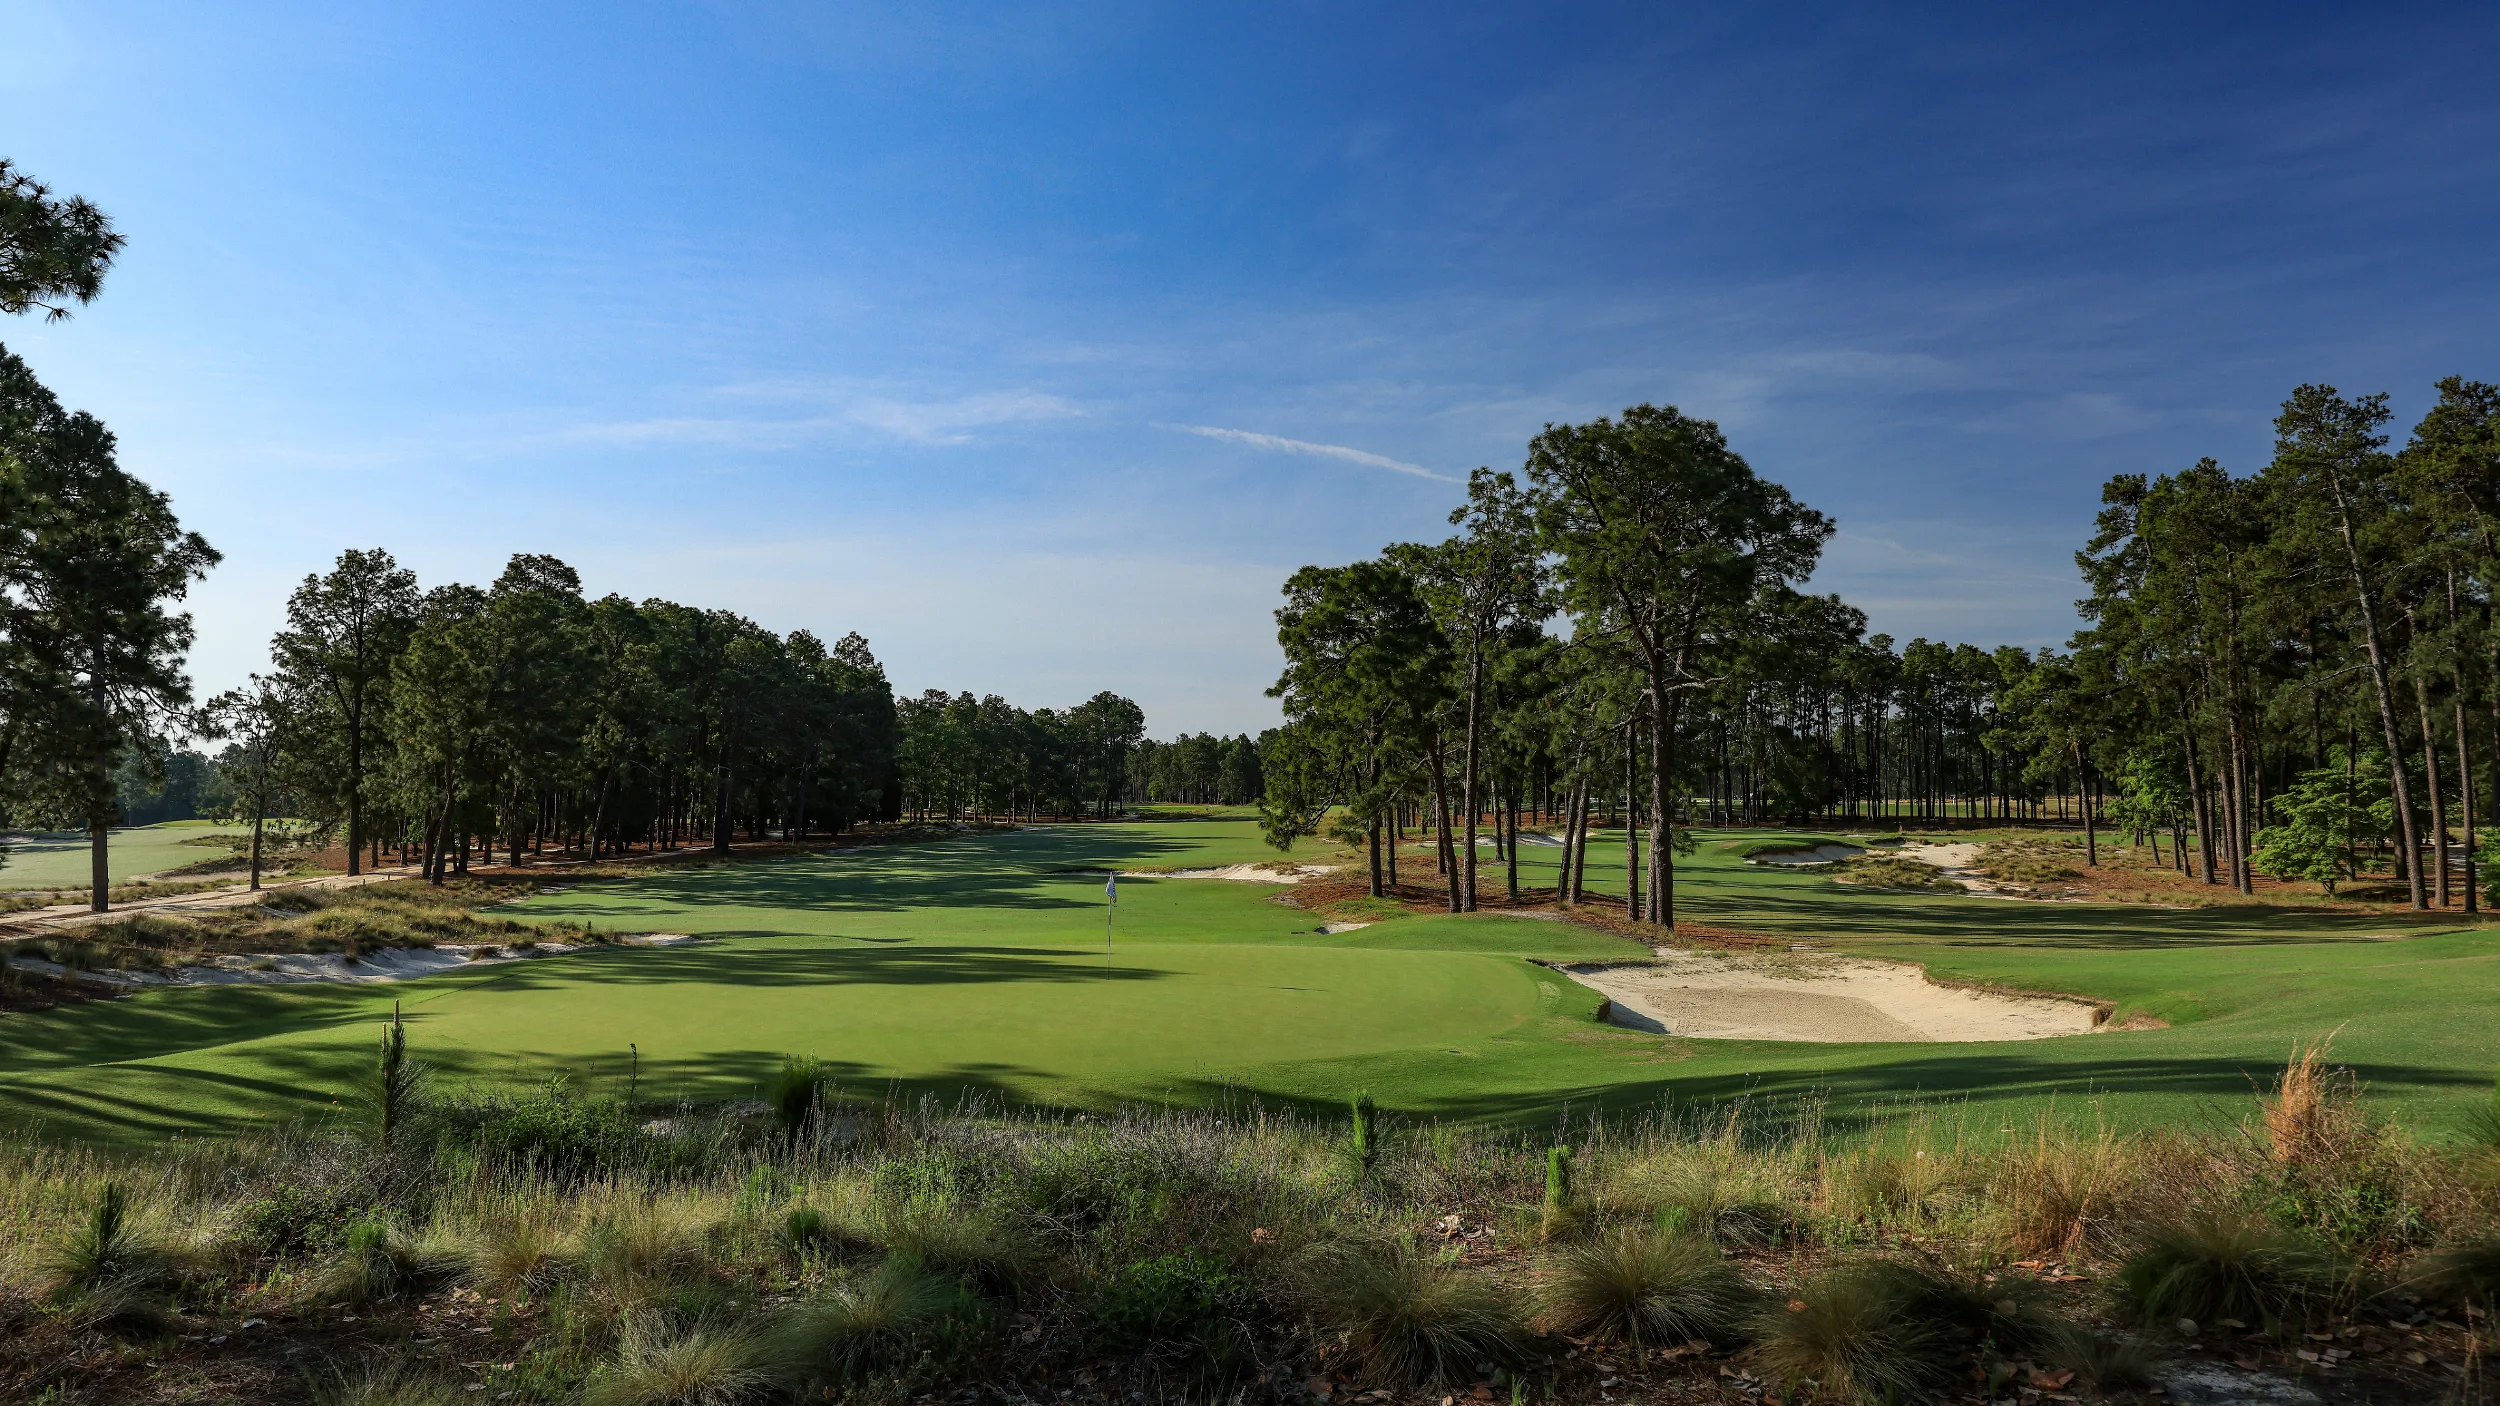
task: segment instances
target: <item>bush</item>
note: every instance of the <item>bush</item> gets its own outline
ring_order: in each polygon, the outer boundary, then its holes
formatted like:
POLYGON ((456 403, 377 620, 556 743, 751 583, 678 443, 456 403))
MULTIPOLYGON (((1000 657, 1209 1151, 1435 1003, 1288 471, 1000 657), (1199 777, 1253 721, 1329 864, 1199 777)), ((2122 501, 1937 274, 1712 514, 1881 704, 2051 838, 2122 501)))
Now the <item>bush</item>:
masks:
POLYGON ((1219 1162, 1205 1156, 1202 1149, 1159 1134, 1154 1128, 1114 1127, 1061 1145, 1037 1149, 1023 1179, 1023 1200, 1058 1229, 1080 1231, 1107 1225, 1149 1227, 1162 1224, 1188 1207, 1206 1211, 1237 1200, 1240 1192, 1219 1162))
POLYGON ((333 1191, 318 1191, 291 1183, 281 1183, 239 1209, 234 1232, 242 1247, 254 1253, 277 1257, 331 1252, 341 1245, 347 1228, 365 1215, 367 1209, 350 1203, 333 1191))
POLYGON ((535 1172, 561 1184, 608 1176, 644 1162, 653 1142, 627 1107, 615 1099, 579 1096, 560 1078, 519 1097, 498 1096, 438 1111, 450 1122, 452 1145, 466 1148, 490 1163, 535 1172))
POLYGON ((1196 1251, 1136 1260, 1110 1275, 1101 1287, 1093 1313, 1106 1340, 1129 1350, 1184 1344, 1208 1349, 1211 1356, 1231 1357, 1233 1325, 1248 1304, 1248 1286, 1217 1258, 1196 1251))
POLYGON ((1549 1325, 1563 1333, 1641 1347, 1697 1341, 1731 1342, 1754 1301, 1752 1293, 1709 1241, 1690 1235, 1627 1231, 1560 1252, 1545 1265, 1539 1276, 1540 1300, 1549 1325))
POLYGON ((2226 1318, 2263 1323, 2269 1332, 2334 1282, 2333 1261, 2306 1239, 2249 1216, 2223 1211, 2200 1211, 2152 1230, 2122 1265, 2115 1281, 2121 1293, 2147 1323, 2186 1319, 2202 1324, 2226 1318))
POLYGON ((1327 1241, 1299 1255, 1292 1274, 1293 1295, 1323 1331, 1338 1336, 1355 1352, 1364 1375, 1382 1386, 1414 1387, 1472 1377, 1483 1364, 1501 1365, 1518 1359, 1523 1331, 1508 1294, 1490 1275, 1421 1251, 1403 1239, 1367 1242, 1327 1241))

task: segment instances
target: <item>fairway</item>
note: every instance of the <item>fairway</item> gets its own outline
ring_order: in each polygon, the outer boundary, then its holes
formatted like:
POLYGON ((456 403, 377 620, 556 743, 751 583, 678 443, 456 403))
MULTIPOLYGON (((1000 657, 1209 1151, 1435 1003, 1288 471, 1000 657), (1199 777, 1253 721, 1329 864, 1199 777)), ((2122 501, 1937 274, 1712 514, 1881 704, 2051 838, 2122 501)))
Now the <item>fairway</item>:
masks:
MULTIPOLYGON (((211 834, 244 834, 248 827, 228 826, 209 821, 191 820, 115 829, 108 833, 108 861, 110 880, 117 883, 221 856, 220 851, 185 841, 211 834)), ((0 836, 0 890, 79 888, 91 881, 89 836, 82 832, 19 832, 0 836)))
MULTIPOLYGON (((405 1004, 414 1045, 451 1079, 529 1080, 562 1074, 594 1087, 621 1086, 635 1045, 644 1097, 748 1096, 786 1052, 820 1057, 853 1095, 922 1090, 1088 1108, 1135 1099, 1198 1104, 1232 1095, 1333 1104, 1358 1088, 1405 1112, 1467 1119, 1544 1117, 1563 1104, 1630 1108, 1672 1099, 1821 1096, 1844 1121, 1921 1101, 1964 1112, 1983 1131, 2049 1106, 2126 1125, 2232 1116, 2294 1040, 2328 1034, 2388 1106, 2437 1129, 2487 1091, 2500 1035, 2500 936, 2430 927, 2390 940, 2387 920, 2238 909, 2189 911, 1864 892, 1810 871, 1744 865, 1735 856, 1755 835, 1711 835, 1679 874, 1688 915, 1926 963, 1937 977, 2089 996, 2170 1027, 2001 1044, 1810 1045, 1668 1039, 1597 1024, 1596 994, 1525 959, 1638 957, 1640 946, 1584 927, 1494 915, 1404 917, 1330 937, 1268 885, 1206 879, 1126 878, 1107 944, 1102 868, 1205 866, 1272 857, 1242 819, 1058 827, 661 872, 527 899, 515 915, 715 939, 482 968, 394 986, 183 989, 0 1021, 0 1115, 124 1141, 317 1109, 347 1085, 393 1001, 405 1004)), ((1522 855, 1530 882, 1550 874, 1550 851, 1522 855)), ((1591 858, 1594 886, 1620 883, 1591 858)))

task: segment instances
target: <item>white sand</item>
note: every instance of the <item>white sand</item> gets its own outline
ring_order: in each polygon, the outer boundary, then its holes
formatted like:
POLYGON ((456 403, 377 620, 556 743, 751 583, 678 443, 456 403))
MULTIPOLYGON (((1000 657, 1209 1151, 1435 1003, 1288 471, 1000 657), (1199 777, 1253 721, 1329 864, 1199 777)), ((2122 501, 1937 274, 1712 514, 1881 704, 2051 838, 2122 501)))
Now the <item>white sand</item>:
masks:
POLYGON ((1209 878, 1288 885, 1301 883, 1310 878, 1331 872, 1331 866, 1308 864, 1271 868, 1263 864, 1247 863, 1217 868, 1184 869, 1163 871, 1119 871, 1119 877, 1150 879, 1194 879, 1209 878))
POLYGON ((1563 970, 1613 1000, 1616 1024, 1692 1038, 1775 1040, 1809 1042, 1953 1042, 2019 1040, 2088 1033, 2099 1027, 2101 1013, 2091 1004, 2057 997, 2004 995, 1934 985, 1916 966, 1854 958, 1764 958, 1750 955, 1661 949, 1656 966, 1576 966, 1563 970))

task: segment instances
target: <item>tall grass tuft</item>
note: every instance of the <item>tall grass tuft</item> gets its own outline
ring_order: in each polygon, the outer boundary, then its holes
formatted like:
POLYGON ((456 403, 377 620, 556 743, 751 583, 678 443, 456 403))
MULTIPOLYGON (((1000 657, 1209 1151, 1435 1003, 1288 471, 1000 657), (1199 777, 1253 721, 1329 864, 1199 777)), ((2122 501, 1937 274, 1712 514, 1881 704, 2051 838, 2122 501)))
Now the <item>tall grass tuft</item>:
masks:
POLYGON ((534 1183, 517 1190, 508 1203, 493 1207, 469 1226, 461 1237, 468 1278, 478 1287, 497 1295, 523 1289, 543 1290, 553 1283, 564 1267, 569 1230, 566 1218, 552 1202, 552 1192, 534 1183))
POLYGON ((1549 1326, 1562 1333, 1643 1347, 1693 1341, 1724 1342, 1734 1339, 1756 1298, 1711 1242, 1696 1235, 1626 1231, 1559 1252, 1542 1267, 1538 1279, 1542 1310, 1549 1326))
POLYGON ((403 1364, 369 1363, 353 1375, 335 1368, 329 1378, 316 1382, 310 1395, 316 1406, 454 1406, 466 1398, 461 1386, 450 1381, 426 1375, 403 1364))
POLYGON ((651 1315, 634 1315, 626 1321, 611 1359, 593 1373, 580 1398, 584 1406, 738 1406, 776 1393, 786 1373, 761 1339, 747 1330, 709 1321, 677 1326, 651 1315))
POLYGON ((792 1309, 779 1328, 777 1346, 784 1359, 807 1380, 839 1386, 874 1370, 901 1363, 919 1337, 948 1316, 968 1309, 968 1296, 960 1282, 936 1272, 911 1255, 895 1255, 863 1274, 833 1285, 792 1309))
POLYGON ((812 1056, 785 1055, 779 1069, 767 1085, 766 1100, 783 1132, 786 1146, 794 1149, 805 1134, 813 1128, 828 1077, 821 1062, 812 1056))
POLYGON ((2487 1313, 2500 1313, 2500 1234, 2488 1234, 2480 1238, 2457 1243, 2426 1256, 2417 1269, 2413 1281, 2420 1290, 2447 1302, 2478 1307, 2487 1313))
POLYGON ((2471 1111, 2468 1124, 2468 1136, 2474 1142, 2491 1149, 2500 1149, 2500 1074, 2496 1074, 2492 1095, 2486 1104, 2471 1111))
POLYGON ((1293 1296, 1321 1329, 1341 1337, 1353 1351, 1365 1376, 1383 1387, 1415 1387, 1454 1380, 1474 1374, 1483 1364, 1500 1365, 1517 1360, 1524 1334, 1509 1293, 1490 1275, 1423 1252, 1405 1239, 1323 1242, 1298 1255, 1290 1276, 1293 1296))
POLYGON ((2312 1243, 2244 1213, 2206 1209, 2153 1228, 2121 1265, 2116 1281, 2119 1290, 2148 1323, 2184 1319, 2201 1324, 2228 1317, 2263 1323, 2270 1331, 2312 1299, 2333 1288, 2336 1278, 2332 1259, 2312 1243))
POLYGON ((1762 1311, 1753 1322, 1757 1359, 1776 1379, 1823 1396, 1868 1404, 1930 1399, 1954 1384, 1957 1376, 1956 1327, 1946 1316, 1922 1312, 1923 1287, 1885 1263, 1852 1264, 1829 1270, 1799 1286, 1791 1299, 1762 1311))
POLYGON ((2356 1115, 2348 1079, 2342 1079, 2327 1062, 2333 1035, 2315 1042, 2297 1044, 2278 1078, 2274 1093, 2261 1101, 2262 1116, 2270 1150, 2277 1163, 2296 1165, 2331 1160, 2348 1141, 2349 1125, 2356 1115))
POLYGON ((458 1255, 443 1253, 440 1246, 417 1247, 386 1217, 370 1215, 348 1226, 340 1253, 321 1282, 328 1296, 356 1304, 387 1299, 420 1289, 444 1277, 457 1263, 458 1255))

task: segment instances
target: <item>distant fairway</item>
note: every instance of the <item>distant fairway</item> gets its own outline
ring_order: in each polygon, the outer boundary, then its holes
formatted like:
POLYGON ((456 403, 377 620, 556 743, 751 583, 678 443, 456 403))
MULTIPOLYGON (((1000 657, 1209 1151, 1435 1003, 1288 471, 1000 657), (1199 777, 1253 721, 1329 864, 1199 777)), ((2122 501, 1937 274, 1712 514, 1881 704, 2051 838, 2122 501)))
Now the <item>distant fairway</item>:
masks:
MULTIPOLYGON (((1116 941, 1106 954, 1101 867, 1212 865, 1271 857, 1244 820, 1065 827, 655 874, 529 899, 516 914, 721 938, 695 947, 609 951, 383 986, 186 990, 0 1021, 0 1116, 108 1138, 226 1127, 321 1105, 368 1057, 377 1018, 404 1001, 417 1048, 454 1078, 537 1079, 561 1072, 597 1087, 622 1087, 629 1042, 640 1046, 645 1097, 745 1095, 786 1051, 824 1058, 851 1093, 924 1090, 1088 1107, 1135 1098, 1198 1103, 1235 1093, 1333 1103, 1361 1087, 1395 1109, 1460 1118, 1542 1118, 1558 1108, 1822 1093, 1842 1119, 1893 1099, 1964 1101, 1983 1131, 2047 1106, 2125 1124, 2231 1115, 2295 1039, 2328 1033, 2390 1106, 2436 1129, 2487 1093, 2500 1049, 2500 933, 2433 928, 2390 942, 2391 920, 1867 893, 1807 871, 1745 866, 1736 856, 1761 834, 1715 834, 1680 874, 1687 914, 1926 962, 1937 976, 2096 996, 2174 1027, 2009 1044, 1809 1045, 1675 1040, 1595 1024, 1595 994, 1522 958, 1639 956, 1638 945, 1565 924, 1498 916, 1401 918, 1330 938, 1265 885, 1202 879, 1123 879, 1116 941)), ((1548 882, 1556 851, 1529 849, 1528 878, 1548 882)))
MULTIPOLYGON (((13 832, 0 836, 0 890, 82 887, 90 882, 89 837, 83 832, 13 832)), ((108 864, 112 882, 150 875, 218 856, 218 851, 183 841, 210 834, 244 832, 245 827, 226 826, 207 821, 175 821, 146 826, 115 829, 108 834, 108 864)))

